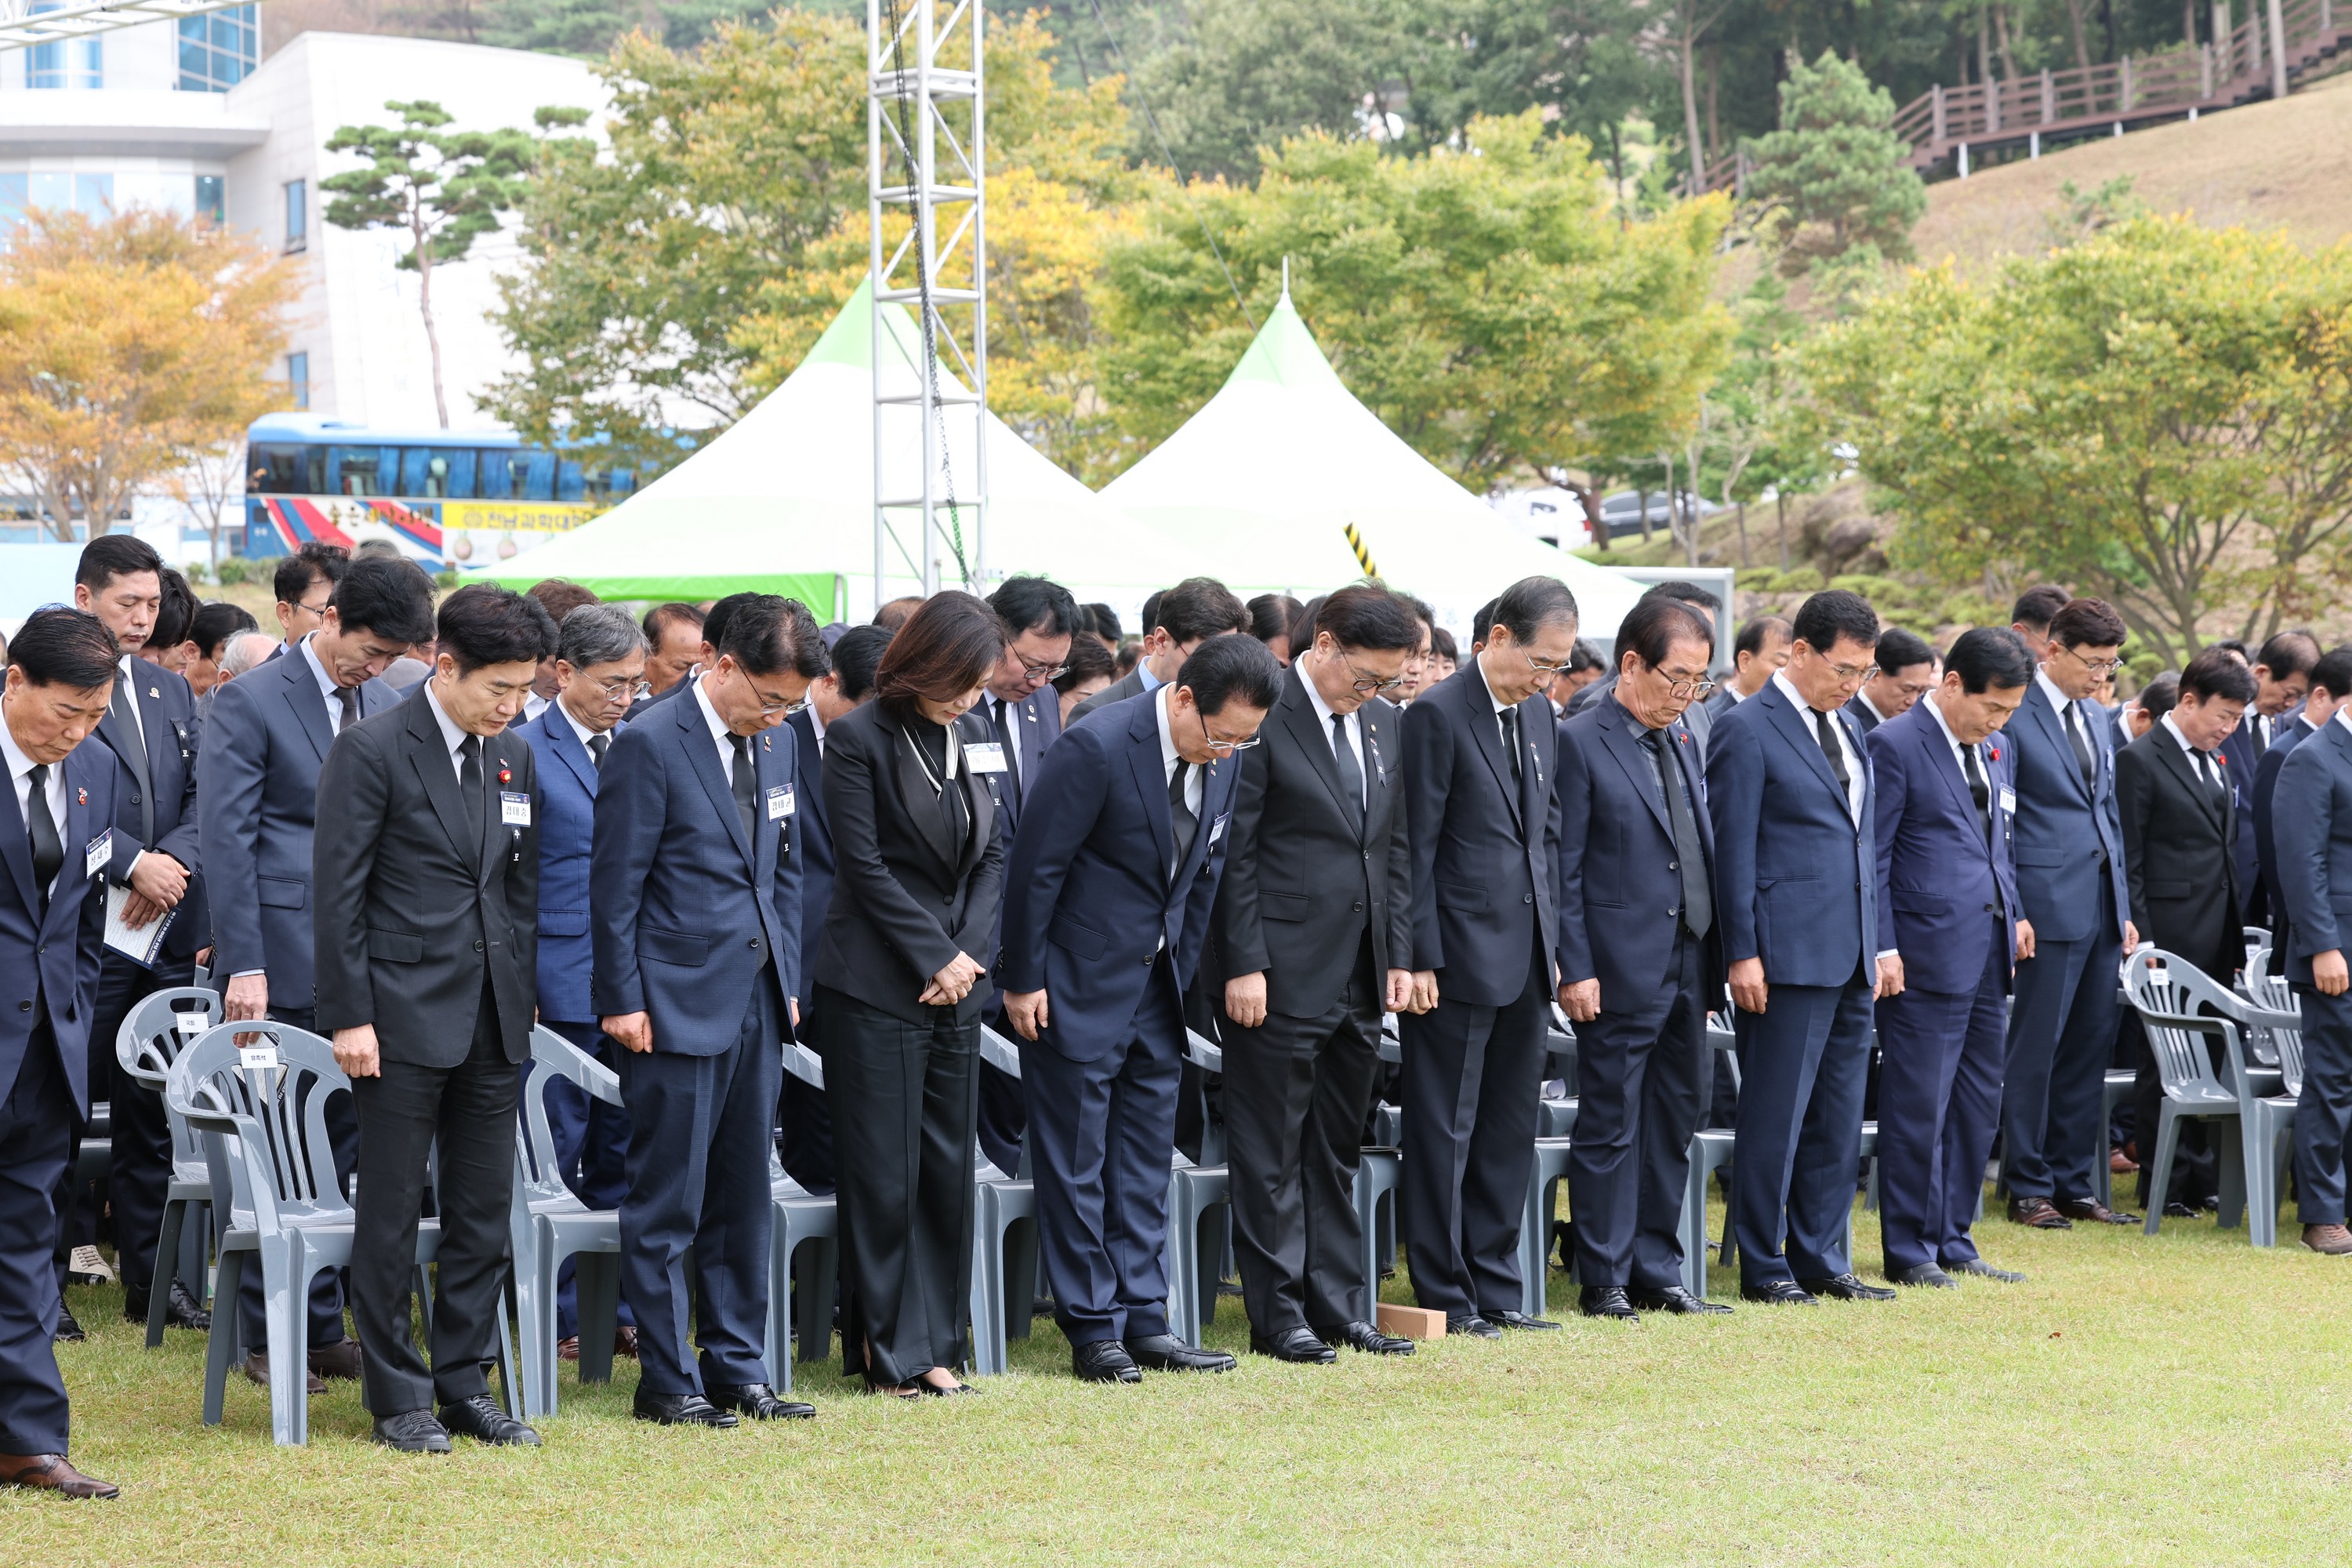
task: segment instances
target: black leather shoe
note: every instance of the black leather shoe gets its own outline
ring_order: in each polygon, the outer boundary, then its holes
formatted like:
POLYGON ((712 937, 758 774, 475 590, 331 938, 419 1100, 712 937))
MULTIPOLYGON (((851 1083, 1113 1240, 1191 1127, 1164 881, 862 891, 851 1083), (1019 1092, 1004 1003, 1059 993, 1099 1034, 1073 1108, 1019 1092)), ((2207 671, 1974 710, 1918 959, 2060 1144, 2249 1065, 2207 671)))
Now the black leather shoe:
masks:
POLYGON ((2004 1283, 2023 1283, 2027 1277, 2020 1272, 2002 1269, 1990 1265, 1980 1258, 1972 1258, 1955 1265, 1948 1266, 1947 1271, 2004 1283))
POLYGON ((698 1426, 717 1428, 732 1428, 740 1424, 740 1418, 733 1411, 721 1409, 698 1393, 664 1394, 651 1393, 640 1387, 633 1399, 633 1414, 635 1418, 662 1425, 698 1426))
POLYGON ((2171 1217, 2186 1219, 2199 1217, 2203 1210, 2179 1200, 2167 1201, 2162 1212, 2165 1217, 2171 1217))
POLYGON ((2071 1219, 2077 1219, 2088 1222, 2119 1226, 2139 1223, 2140 1216, 2111 1209, 2094 1198, 2066 1201, 2057 1205, 2061 1214, 2071 1219))
POLYGON ((60 1305, 58 1316, 56 1329, 53 1338, 55 1342, 79 1342, 86 1340, 87 1335, 70 1312, 60 1305))
POLYGON ((2035 1228, 2054 1229, 2071 1229, 2073 1224, 2048 1198, 2041 1196, 2012 1196, 2008 1206, 2008 1217, 2013 1223, 2035 1228))
POLYGON ((1891 1289, 1869 1286, 1850 1271, 1834 1277, 1799 1281, 1800 1287, 1816 1297, 1852 1301, 1880 1301, 1896 1300, 1897 1292, 1891 1289))
POLYGON ((1958 1281, 1933 1262, 1888 1271, 1887 1277, 1892 1282, 1899 1286, 1942 1289, 1958 1289, 1958 1281))
POLYGON ((1142 1370, 1216 1373, 1229 1372, 1237 1368, 1236 1359, 1227 1352, 1190 1347, 1169 1333, 1126 1340, 1123 1346, 1135 1364, 1142 1370))
POLYGON ((378 1418, 373 1423, 373 1440, 401 1452, 447 1454, 453 1450, 448 1432, 429 1410, 416 1409, 378 1418))
POLYGON ((1073 1366, 1075 1373, 1082 1380, 1098 1383, 1135 1384, 1140 1381, 1140 1371, 1123 1345, 1116 1340, 1094 1342, 1073 1347, 1073 1366))
POLYGON ((782 1399, 766 1383, 754 1383, 740 1385, 712 1387, 709 1393, 709 1402, 722 1410, 732 1411, 755 1420, 814 1419, 818 1412, 813 1405, 782 1399))
MULTIPOLYGON (((166 1327, 205 1331, 210 1329, 211 1314, 197 1303, 184 1285, 175 1279, 165 1305, 163 1321, 166 1327)), ((126 1321, 144 1324, 150 1316, 152 1299, 149 1292, 126 1290, 124 1317, 126 1321)))
POLYGON ((1678 1285, 1658 1290, 1628 1289, 1628 1298, 1633 1307, 1639 1311, 1662 1311, 1680 1315, 1729 1315, 1735 1310, 1726 1304, 1710 1301, 1692 1294, 1678 1285))
POLYGON ((438 1413, 439 1423, 448 1433, 464 1435, 483 1443, 499 1446, 539 1447, 541 1440, 533 1429, 509 1415, 489 1394, 484 1392, 459 1402, 441 1405, 438 1413))
POLYGON ((1624 1288, 1614 1286, 1587 1286, 1580 1289, 1577 1309, 1587 1318, 1601 1318, 1638 1322, 1638 1315, 1624 1288))
POLYGON ((1561 1323, 1531 1316, 1519 1312, 1507 1310, 1493 1314, 1484 1314, 1493 1322, 1502 1328, 1524 1331, 1556 1331, 1561 1328, 1561 1323))
POLYGON ((1287 1363, 1313 1364, 1329 1364, 1337 1361, 1336 1352, 1311 1330, 1300 1325, 1270 1337, 1252 1334, 1251 1346, 1253 1352, 1287 1363))
POLYGON ((1396 1356, 1412 1355, 1415 1348, 1412 1341, 1384 1333, 1370 1322, 1356 1321, 1332 1328, 1317 1329, 1313 1331, 1323 1342, 1335 1346, 1344 1344, 1364 1353, 1396 1356))
POLYGON ((1449 1317, 1447 1323, 1448 1335, 1465 1335, 1488 1340, 1498 1340, 1502 1338, 1501 1330, 1482 1316, 1473 1314, 1461 1317, 1449 1317))
POLYGON ((1743 1300, 1761 1304, 1779 1306, 1811 1306, 1819 1304, 1818 1299, 1792 1280, 1774 1279, 1753 1284, 1743 1283, 1740 1293, 1743 1300))

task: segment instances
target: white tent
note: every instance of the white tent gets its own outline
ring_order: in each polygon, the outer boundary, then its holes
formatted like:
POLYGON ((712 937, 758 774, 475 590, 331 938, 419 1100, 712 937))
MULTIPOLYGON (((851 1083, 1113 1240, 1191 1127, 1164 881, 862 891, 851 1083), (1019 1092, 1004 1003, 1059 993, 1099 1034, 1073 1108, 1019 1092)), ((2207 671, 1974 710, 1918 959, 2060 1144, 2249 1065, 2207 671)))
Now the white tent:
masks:
POLYGON ((1244 595, 1273 590, 1307 597, 1340 586, 1364 572, 1345 531, 1351 523, 1385 582, 1430 602, 1443 623, 1465 630, 1480 605, 1516 580, 1538 574, 1559 577, 1576 594, 1585 634, 1609 638, 1644 585, 1513 531, 1489 507, 1413 450, 1347 391, 1284 291, 1270 318, 1219 393, 1174 434, 1102 490, 1102 499, 1199 556, 1197 570, 1217 576, 1244 595))
MULTIPOLYGON (((791 593, 808 600, 820 616, 863 619, 874 609, 875 432, 871 285, 861 285, 792 376, 708 446, 603 516, 487 574, 517 586, 560 575, 614 598, 707 598, 743 589, 791 593)), ((1087 600, 1102 599, 1130 615, 1149 593, 1202 569, 1192 553, 1126 519, 989 414, 986 563, 991 582, 1021 571, 1048 574, 1087 600)), ((913 493, 921 460, 917 411, 897 405, 887 410, 884 444, 888 494, 913 493)), ((914 393, 920 340, 912 314, 896 305, 886 310, 885 390, 914 393)), ((940 493, 971 493, 978 477, 969 419, 950 418, 940 493)), ((921 591, 913 563, 894 551, 886 558, 884 597, 921 591)), ((943 545, 941 580, 953 584, 964 574, 943 545)), ((900 525, 919 542, 919 520, 900 525)))

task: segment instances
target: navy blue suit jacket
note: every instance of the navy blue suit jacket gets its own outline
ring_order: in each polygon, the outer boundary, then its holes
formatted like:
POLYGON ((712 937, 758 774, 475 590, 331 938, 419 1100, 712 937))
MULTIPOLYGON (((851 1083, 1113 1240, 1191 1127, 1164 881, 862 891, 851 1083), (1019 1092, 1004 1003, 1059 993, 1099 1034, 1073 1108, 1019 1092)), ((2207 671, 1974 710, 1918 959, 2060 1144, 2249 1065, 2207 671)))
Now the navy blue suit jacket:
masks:
POLYGON ((1525 992, 1535 954, 1542 953, 1548 969, 1559 945, 1557 910, 1559 803, 1554 788, 1559 731, 1550 704, 1541 692, 1517 705, 1521 767, 1517 781, 1503 745, 1497 713, 1482 673, 1474 658, 1464 662, 1456 673, 1420 694, 1404 713, 1402 726, 1412 914, 1412 954, 1415 970, 1438 973, 1440 998, 1497 1007, 1517 1001, 1525 992))
POLYGON ((2273 818, 2278 890, 2288 926, 2286 974, 2292 982, 2312 983, 2312 958, 2320 952, 2346 950, 2352 929, 2352 733, 2333 720, 2294 745, 2278 769, 2273 818))
POLYGON ((2014 878, 2013 813, 2000 807, 2003 792, 2013 792, 2013 756, 1998 733, 1978 750, 1987 775, 1994 840, 1989 846, 1964 776, 1931 707, 1932 695, 1873 730, 1867 741, 1875 790, 1874 824, 1878 879, 1886 889, 1878 921, 1878 948, 1900 951, 1906 986, 1949 994, 1975 994, 1997 933, 2008 946, 2009 970, 2013 968, 2019 895, 2014 878))
MULTIPOLYGON (((1664 978, 1681 914, 1682 882, 1666 804, 1642 739, 1649 731, 1612 696, 1560 723, 1557 763, 1559 816, 1559 964, 1561 984, 1598 978, 1604 1007, 1617 1012, 1648 999, 1664 978)), ((1711 865, 1713 838, 1700 747, 1679 721, 1663 731, 1664 747, 1680 773, 1702 846, 1711 865)), ((1717 921, 1706 943, 1713 971, 1717 921)), ((1715 995, 1720 980, 1704 984, 1705 994, 1715 995)))
POLYGON ((202 895, 196 772, 199 734, 194 695, 184 676, 136 657, 131 662, 131 695, 139 710, 140 728, 110 709, 96 735, 117 763, 113 851, 105 880, 127 887, 132 865, 143 848, 172 857, 188 870, 192 880, 163 944, 163 958, 184 962, 209 941, 208 918, 202 895), (145 809, 132 759, 142 752, 152 794, 153 843, 142 842, 145 809))
POLYGON ((1842 986, 1856 978, 1874 982, 1880 899, 1869 754, 1849 715, 1835 714, 1864 771, 1863 807, 1858 826, 1821 747, 1809 709, 1801 715, 1774 683, 1768 683, 1758 694, 1719 715, 1707 754, 1708 805, 1715 832, 1717 911, 1726 964, 1760 957, 1768 984, 1842 986))
POLYGON ((59 765, 65 784, 65 816, 58 826, 64 857, 44 916, 33 876, 29 831, 4 768, 0 773, 0 1095, 16 1083, 36 1026, 46 1010, 79 1114, 89 1114, 88 1047, 102 950, 105 905, 95 880, 85 876, 89 846, 110 828, 116 811, 114 761, 102 746, 84 741, 59 765))
POLYGON ((2315 733, 2315 729, 2298 711, 2295 717, 2279 719, 2273 741, 2258 763, 2251 800, 2251 817, 2256 844, 2258 866, 2270 912, 2277 918, 2284 918, 2284 906, 2276 875, 2276 854, 2272 824, 2272 807, 2278 777, 2287 755, 2304 740, 2315 733))
POLYGON ((2024 702, 2001 732, 2001 748, 2011 763, 2020 808, 2014 824, 2015 872, 2022 915, 2032 923, 2037 941, 2074 942, 2103 935, 2119 941, 2131 907, 2116 796, 2112 721, 2097 704, 2087 700, 2074 704, 2094 756, 2094 784, 2084 788, 2078 758, 2057 711, 2037 680, 2029 686, 2024 702), (2115 924, 2104 932, 2097 931, 2101 877, 2105 878, 2113 900, 2115 924))
MULTIPOLYGON (((299 1009, 313 1006, 315 988, 311 889, 319 773, 335 738, 326 702, 307 657, 293 648, 216 689, 210 718, 197 758, 199 820, 215 952, 210 970, 223 982, 241 973, 266 971, 272 1006, 299 1009)), ((396 707, 402 699, 383 679, 370 679, 359 689, 362 719, 396 707)))
POLYGON ((787 719, 786 725, 794 731, 794 784, 797 849, 802 876, 800 903, 801 974, 815 979, 815 962, 832 895, 836 862, 824 787, 824 757, 816 738, 813 710, 805 709, 787 719))
MULTIPOLYGON (((2220 748, 2242 823, 2251 811, 2259 767, 2252 731, 2258 718, 2250 705, 2238 727, 2227 737, 2220 748)), ((2258 845, 2253 835, 2241 831, 2232 847, 2238 883, 2247 924, 2268 924, 2266 885, 2261 872, 2258 845)), ((2274 728, 2285 724, 2284 713, 2273 720, 2274 728)))
POLYGON ((539 1010, 547 1020, 590 1023, 597 1016, 591 993, 593 959, 590 918, 595 804, 600 775, 593 758, 555 701, 516 732, 530 745, 538 762, 536 812, 539 863, 536 982, 539 1010))
POLYGON ((1198 829, 1184 861, 1169 875, 1174 847, 1154 692, 1108 706, 1062 735, 1034 778, 1005 872, 1000 991, 1049 993, 1049 1022, 1040 1039, 1070 1061, 1095 1061, 1124 1041, 1149 980, 1164 970, 1180 991, 1192 984, 1224 861, 1226 830, 1241 769, 1233 756, 1205 765, 1198 829), (1163 941, 1170 962, 1153 962, 1163 941))
POLYGON ((795 732, 786 723, 751 738, 755 783, 754 836, 749 843, 701 704, 689 694, 655 706, 616 735, 599 781, 590 886, 594 969, 591 994, 597 1017, 649 1012, 656 1052, 718 1056, 735 1045, 759 971, 772 960, 783 997, 801 995, 801 870, 793 847, 795 732), (770 800, 792 809, 771 816, 770 800))

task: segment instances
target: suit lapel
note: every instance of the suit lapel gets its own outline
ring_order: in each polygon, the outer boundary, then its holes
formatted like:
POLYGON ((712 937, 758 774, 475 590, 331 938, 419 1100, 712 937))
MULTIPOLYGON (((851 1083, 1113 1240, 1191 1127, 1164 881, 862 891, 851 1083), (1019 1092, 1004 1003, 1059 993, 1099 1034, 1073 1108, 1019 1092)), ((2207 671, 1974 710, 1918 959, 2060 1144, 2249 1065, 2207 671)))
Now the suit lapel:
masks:
POLYGON ((1470 727, 1482 753, 1494 775, 1499 792, 1513 815, 1515 828, 1524 822, 1519 792, 1511 771, 1511 759, 1504 753, 1499 713, 1494 707, 1491 692, 1475 658, 1470 662, 1474 680, 1464 683, 1463 699, 1468 706, 1470 727))
POLYGON ((33 879, 27 817, 16 806, 12 779, 0 800, 0 858, 5 858, 28 917, 37 925, 40 908, 38 892, 33 879))
POLYGON ((455 766, 445 746, 439 729, 421 688, 411 700, 407 723, 409 761, 415 769, 434 811, 460 861, 470 868, 479 868, 480 845, 469 842, 455 766))
POLYGON ((787 761, 775 751, 775 729, 770 729, 752 738, 751 748, 753 768, 755 807, 752 865, 755 886, 766 886, 772 881, 782 844, 782 819, 770 819, 766 806, 771 789, 782 787, 790 781, 787 761))
MULTIPOLYGON (((954 869, 959 880, 969 875, 984 853, 993 827, 997 797, 981 783, 980 778, 970 770, 967 746, 966 765, 959 770, 959 785, 963 789, 971 812, 971 829, 966 837, 962 856, 954 869)), ((983 715, 971 728, 983 733, 989 729, 983 715)), ((1014 710, 1013 722, 1019 722, 1018 710, 1014 710)), ((967 742, 973 737, 966 734, 967 742)))
POLYGON ((528 742, 508 731, 483 741, 483 763, 482 837, 477 868, 478 886, 487 887, 503 854, 507 853, 518 836, 503 820, 503 795, 512 788, 516 749, 528 750, 528 742))
MULTIPOLYGON (((1933 713, 1921 712, 1919 720, 1913 724, 1913 744, 1927 749, 1929 765, 1940 780, 1953 806, 1968 823, 1977 823, 1977 811, 1958 760, 1952 752, 1933 713)), ((1921 710, 1932 698, 1922 698, 1913 710, 1921 710)))
POLYGON ((1358 711, 1364 746, 1369 799, 1366 814, 1366 844, 1377 841, 1390 820, 1385 813, 1392 809, 1390 776, 1380 748, 1380 738, 1383 731, 1383 715, 1392 710, 1385 703, 1377 700, 1366 702, 1358 711))
MULTIPOLYGON (((2047 693, 2041 690, 2037 680, 2033 697, 2025 705, 2036 725, 2052 746, 2070 785, 2089 803, 2092 796, 2083 789, 2079 764, 2075 759, 2072 739, 2067 734, 2062 716, 2052 709, 2047 693)), ((2092 788, 2095 789, 2103 764, 2101 752, 2105 749, 2093 742, 2094 772, 2092 788)))
POLYGON ((886 721, 882 728, 890 738, 894 769, 902 802, 914 826, 942 868, 953 870, 952 843, 942 814, 943 797, 933 791, 923 761, 915 755, 916 741, 898 724, 886 721))
POLYGON ((88 756, 78 768, 72 756, 56 768, 65 775, 64 816, 59 826, 64 857, 47 912, 47 921, 56 923, 55 937, 68 938, 79 919, 83 900, 90 891, 86 859, 89 842, 108 826, 96 821, 94 810, 86 803, 91 772, 88 756))
POLYGON ((2221 801, 2208 781, 2169 732, 2165 732, 2163 744, 2155 748, 2179 781, 2218 827, 2226 831, 2228 824, 2221 801))
POLYGON ((1635 790, 1671 840, 1673 836, 1672 825, 1656 780, 1633 726, 1639 723, 1612 697, 1600 702, 1602 714, 1598 722, 1604 748, 1625 773, 1635 790))
MULTIPOLYGON (((722 771, 711 733, 704 721, 700 703, 690 691, 675 700, 677 742, 747 864, 756 868, 755 846, 747 838, 728 779, 722 771)), ((754 748, 755 767, 759 750, 754 748)))
POLYGON ((1769 683, 1751 700, 1765 701, 1767 714, 1790 744, 1807 760, 1820 780, 1837 796, 1842 809, 1852 818, 1845 790, 1841 788, 1810 719, 1810 709, 1801 715, 1776 686, 1769 683))
POLYGON ((1144 814, 1152 832, 1157 855, 1155 863, 1165 879, 1174 857, 1174 842, 1167 782, 1158 731, 1157 703, 1143 704, 1138 720, 1130 725, 1129 766, 1142 798, 1144 814))
POLYGON ((286 698, 322 763, 332 744, 334 732, 323 696, 318 685, 307 654, 299 646, 290 648, 281 660, 286 698))
POLYGON ((827 832, 826 816, 823 795, 823 752, 816 743, 811 710, 804 710, 786 721, 794 731, 794 777, 796 811, 810 816, 819 832, 827 832), (809 797, 804 800, 798 798, 803 793, 809 797))
POLYGON ((536 722, 549 738, 551 747, 592 800, 595 797, 599 774, 591 756, 568 721, 551 705, 536 722))
POLYGON ((1349 807, 1330 742, 1317 721, 1315 710, 1303 687, 1307 676, 1294 664, 1295 679, 1287 682, 1281 698, 1281 716, 1291 736, 1303 748, 1313 769, 1328 791, 1343 824, 1353 829, 1358 818, 1349 807))

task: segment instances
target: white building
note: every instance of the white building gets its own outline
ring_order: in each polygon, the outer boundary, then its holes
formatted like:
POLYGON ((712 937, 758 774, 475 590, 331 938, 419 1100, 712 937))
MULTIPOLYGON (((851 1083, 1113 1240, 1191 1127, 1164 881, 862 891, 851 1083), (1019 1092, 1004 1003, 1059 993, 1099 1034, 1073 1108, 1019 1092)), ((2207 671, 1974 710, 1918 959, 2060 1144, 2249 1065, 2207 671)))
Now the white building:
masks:
MULTIPOLYGON (((0 224, 29 205, 97 212, 137 204, 211 214, 293 256, 306 277, 282 367, 287 406, 369 424, 429 426, 437 423, 416 275, 394 266, 406 243, 394 234, 338 230, 323 222, 320 180, 360 163, 324 146, 340 126, 398 122, 387 101, 430 100, 454 116, 454 129, 531 128, 534 110, 550 104, 600 110, 607 95, 583 62, 561 57, 420 39, 307 32, 261 60, 256 7, 249 6, 0 55, 0 224)), ((478 427, 490 422, 474 398, 514 363, 486 316, 497 299, 494 277, 516 259, 513 241, 501 234, 478 240, 464 263, 435 269, 435 310, 452 426, 478 427)))

